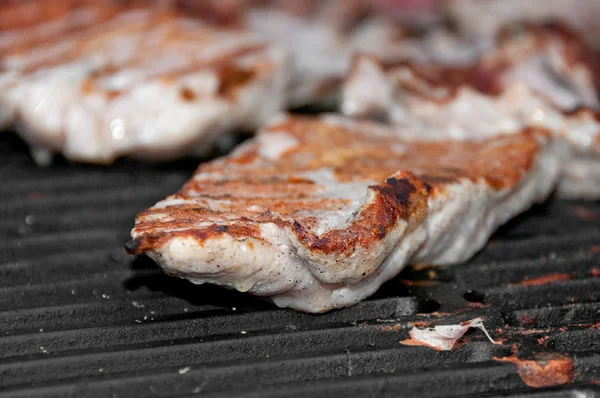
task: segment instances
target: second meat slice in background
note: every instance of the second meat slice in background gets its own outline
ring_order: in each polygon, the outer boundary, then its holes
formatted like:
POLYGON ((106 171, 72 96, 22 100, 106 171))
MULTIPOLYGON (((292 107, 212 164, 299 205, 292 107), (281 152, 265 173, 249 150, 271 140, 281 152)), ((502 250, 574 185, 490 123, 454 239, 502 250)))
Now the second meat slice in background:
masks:
POLYGON ((227 133, 238 130, 253 130, 284 108, 289 64, 285 52, 245 31, 219 28, 185 17, 170 9, 126 6, 110 1, 71 3, 57 1, 37 2, 4 6, 0 10, 5 16, 17 18, 19 14, 36 10, 41 19, 19 24, 0 33, 3 68, 0 73, 0 106, 5 124, 13 122, 21 136, 31 145, 39 163, 47 163, 51 153, 60 153, 70 160, 107 164, 124 155, 151 160, 173 159, 189 154, 205 153, 227 133))
POLYGON ((527 127, 543 127, 552 132, 560 142, 562 165, 562 175, 558 187, 558 193, 561 197, 591 199, 600 198, 600 132, 598 92, 600 67, 594 50, 567 27, 555 25, 516 25, 499 35, 493 49, 485 51, 470 64, 462 66, 450 66, 433 63, 422 64, 405 62, 389 63, 368 54, 355 58, 352 72, 345 83, 342 108, 346 115, 383 118, 402 129, 404 137, 427 140, 477 140, 500 134, 509 134, 527 127))

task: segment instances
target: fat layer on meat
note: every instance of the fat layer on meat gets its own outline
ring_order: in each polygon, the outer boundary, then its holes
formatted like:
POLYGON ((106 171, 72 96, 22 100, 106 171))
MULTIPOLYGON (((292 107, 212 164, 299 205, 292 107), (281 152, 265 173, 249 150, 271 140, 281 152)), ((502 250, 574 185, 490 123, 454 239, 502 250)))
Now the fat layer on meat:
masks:
POLYGON ((458 67, 430 64, 404 63, 389 65, 371 56, 357 57, 351 74, 345 85, 342 109, 346 114, 354 116, 374 116, 386 119, 397 125, 406 137, 430 140, 449 139, 477 139, 519 131, 528 126, 543 127, 554 133, 559 140, 563 164, 563 174, 557 189, 562 197, 593 199, 600 198, 600 125, 597 114, 598 100, 596 85, 596 63, 586 56, 588 49, 573 35, 557 27, 535 27, 503 40, 496 50, 486 55, 473 65, 458 67))
POLYGON ((339 116, 303 117, 283 116, 262 130, 256 138, 245 144, 228 156, 200 166, 191 180, 180 191, 138 215, 128 248, 131 253, 146 253, 168 273, 199 283, 212 283, 269 298, 279 306, 310 312, 322 312, 354 304, 375 292, 381 284, 398 274, 406 263, 450 264, 466 260, 483 246, 496 227, 548 195, 555 183, 558 173, 556 150, 550 135, 541 130, 531 129, 487 140, 435 142, 411 141, 399 137, 398 132, 382 125, 356 121, 339 116))
POLYGON ((5 124, 12 120, 19 132, 37 152, 59 152, 73 160, 108 164, 124 154, 154 160, 162 160, 203 151, 233 129, 253 130, 285 107, 289 57, 284 52, 245 30, 218 28, 195 19, 185 18, 169 9, 143 7, 108 2, 51 0, 26 2, 0 6, 0 19, 12 17, 18 21, 0 28, 0 120, 5 124), (21 21, 16 17, 24 14, 39 16, 21 21))

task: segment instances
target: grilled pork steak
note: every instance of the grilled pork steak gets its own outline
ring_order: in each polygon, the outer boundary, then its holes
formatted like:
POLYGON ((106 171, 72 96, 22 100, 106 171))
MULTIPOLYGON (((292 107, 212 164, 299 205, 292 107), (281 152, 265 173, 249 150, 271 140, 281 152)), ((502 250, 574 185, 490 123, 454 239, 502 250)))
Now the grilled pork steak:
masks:
POLYGON ((13 120, 22 136, 35 148, 62 153, 69 159, 97 163, 109 163, 123 155, 162 160, 205 149, 232 129, 256 129, 285 105, 288 71, 287 55, 247 31, 218 28, 196 20, 184 18, 171 11, 119 5, 115 2, 73 2, 52 0, 27 2, 0 7, 0 19, 23 15, 23 9, 40 17, 4 26, 0 31, 0 104, 4 121, 13 120), (61 12, 53 11, 59 5, 61 12))
POLYGON ((269 298, 278 305, 309 312, 322 312, 354 304, 375 292, 381 284, 398 274, 406 263, 448 264, 465 260, 482 247, 496 227, 548 195, 555 183, 558 172, 557 157, 551 136, 540 130, 528 129, 512 135, 478 141, 423 142, 401 139, 395 130, 376 124, 331 116, 308 118, 288 116, 270 124, 258 136, 228 156, 200 166, 192 179, 180 191, 138 215, 128 248, 131 253, 147 253, 169 274, 189 279, 195 283, 212 283, 269 298))
POLYGON ((349 115, 358 116, 374 115, 388 119, 399 127, 408 138, 434 139, 475 139, 519 131, 528 126, 543 127, 553 132, 559 139, 563 157, 563 174, 558 190, 563 197, 592 199, 600 198, 600 124, 596 111, 598 107, 597 74, 598 70, 594 61, 586 56, 588 49, 575 37, 556 27, 538 27, 501 41, 496 50, 486 55, 478 62, 470 66, 454 67, 405 63, 388 65, 370 56, 358 57, 344 90, 343 110, 349 115))

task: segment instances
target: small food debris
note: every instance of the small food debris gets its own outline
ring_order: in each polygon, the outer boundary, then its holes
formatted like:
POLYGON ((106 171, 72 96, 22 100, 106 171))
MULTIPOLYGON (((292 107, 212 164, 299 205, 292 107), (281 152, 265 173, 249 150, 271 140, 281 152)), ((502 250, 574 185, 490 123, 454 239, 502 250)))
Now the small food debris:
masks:
POLYGON ((488 308, 492 306, 489 304, 485 304, 478 302, 467 302, 468 307, 477 308, 488 308))
POLYGON ((537 278, 531 279, 527 279, 519 283, 520 285, 525 286, 539 286, 561 281, 569 280, 573 278, 573 275, 564 273, 552 273, 554 274, 545 275, 537 278))
POLYGON ((582 206, 569 206, 568 211, 573 214, 579 218, 588 221, 593 221, 597 219, 596 213, 582 206))
POLYGON ((574 364, 571 358, 558 353, 551 353, 549 354, 538 354, 537 358, 533 359, 523 360, 513 356, 500 358, 494 357, 495 361, 514 363, 517 367, 517 371, 523 382, 530 387, 538 388, 556 386, 566 384, 571 382, 574 376, 574 364))
POLYGON ((181 375, 185 374, 189 372, 191 368, 189 366, 178 370, 179 374, 181 375))
POLYGON ((437 275, 436 271, 432 270, 429 270, 428 269, 427 274, 430 279, 434 279, 438 276, 437 275))
POLYGON ((481 329, 493 344, 502 344, 492 339, 483 324, 482 318, 475 318, 475 319, 456 325, 441 325, 431 328, 419 329, 415 327, 409 332, 410 338, 400 342, 401 344, 408 345, 420 345, 429 347, 441 351, 451 350, 459 339, 466 333, 469 328, 477 328, 481 329))
POLYGON ((535 318, 527 314, 520 314, 516 317, 525 325, 531 325, 535 323, 535 318))
POLYGON ((245 335, 247 332, 245 331, 240 331, 242 332, 240 333, 245 335))
POLYGON ((386 332, 397 332, 401 330, 402 328, 403 327, 399 324, 398 324, 391 326, 389 325, 379 326, 375 328, 379 331, 386 332))
POLYGON ((547 344, 549 340, 549 336, 545 336, 537 339, 538 344, 542 346, 547 347, 547 344))
POLYGON ((41 351, 45 354, 49 353, 48 352, 45 348, 46 347, 41 346, 39 347, 41 351))
POLYGON ((136 308, 144 308, 144 305, 139 303, 136 301, 132 301, 132 305, 136 308))

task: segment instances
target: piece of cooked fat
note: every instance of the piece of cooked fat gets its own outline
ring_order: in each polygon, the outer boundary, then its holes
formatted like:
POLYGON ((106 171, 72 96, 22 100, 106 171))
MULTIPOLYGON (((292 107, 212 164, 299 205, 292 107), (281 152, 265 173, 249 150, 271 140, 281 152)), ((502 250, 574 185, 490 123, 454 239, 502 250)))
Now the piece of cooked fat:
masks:
POLYGON ((509 134, 531 126, 542 127, 552 132, 557 138, 562 154, 563 172, 558 188, 559 195, 569 198, 600 199, 600 123, 597 112, 596 65, 585 57, 585 49, 579 41, 556 27, 538 27, 526 30, 503 42, 497 49, 486 55, 478 62, 469 66, 422 65, 408 62, 388 65, 374 57, 365 55, 357 57, 354 62, 353 71, 345 84, 342 109, 347 115, 383 118, 396 125, 404 137, 430 140, 451 139, 469 140, 485 138, 500 134, 509 134))
POLYGON ((72 160, 95 163, 109 163, 124 155, 153 160, 165 160, 200 151, 215 144, 223 135, 233 130, 254 130, 283 108, 286 101, 288 58, 284 52, 247 31, 231 28, 220 28, 194 19, 186 18, 169 9, 136 6, 143 2, 79 1, 52 0, 24 2, 0 6, 0 20, 14 18, 19 21, 0 28, 0 123, 14 122, 17 130, 38 152, 58 152, 72 160))
POLYGON ((406 263, 450 264, 464 261, 481 249, 497 226, 547 197, 556 182, 558 171, 556 150, 551 136, 542 130, 531 129, 487 140, 428 142, 402 139, 394 129, 368 122, 358 122, 341 116, 326 115, 319 117, 285 116, 265 127, 257 137, 238 148, 232 154, 200 166, 191 180, 178 192, 140 214, 132 231, 132 240, 127 246, 130 253, 146 253, 169 274, 189 279, 195 283, 212 283, 269 298, 277 305, 308 312, 322 312, 355 304, 376 291, 381 284, 398 274, 406 263))

